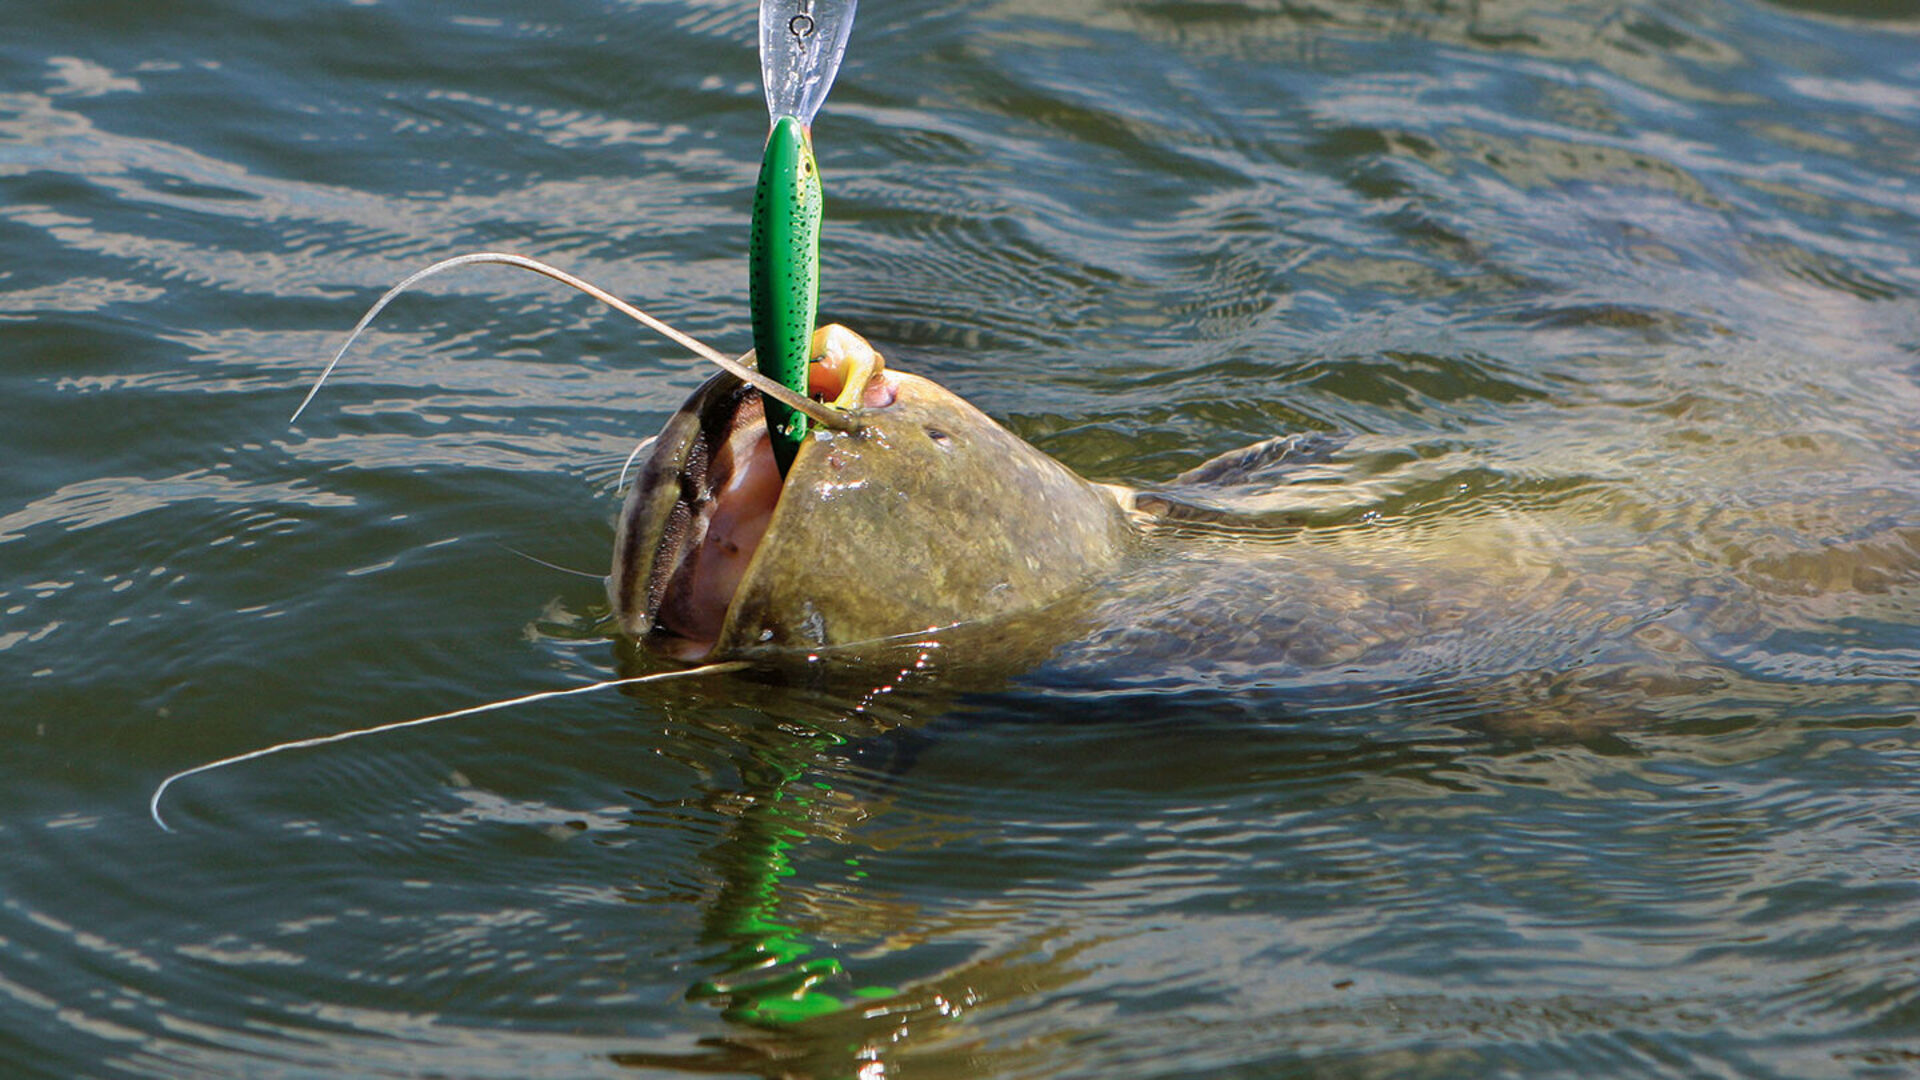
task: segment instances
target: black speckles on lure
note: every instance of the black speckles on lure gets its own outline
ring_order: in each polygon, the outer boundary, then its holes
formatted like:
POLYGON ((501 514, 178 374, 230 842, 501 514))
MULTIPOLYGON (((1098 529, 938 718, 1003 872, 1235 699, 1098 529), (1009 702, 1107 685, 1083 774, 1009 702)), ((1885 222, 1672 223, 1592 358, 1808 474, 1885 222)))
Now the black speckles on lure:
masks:
MULTIPOLYGON (((752 325, 758 370, 803 395, 808 392, 807 371, 811 341, 817 314, 820 232, 823 213, 823 194, 808 132, 797 118, 778 117, 769 136, 756 188, 751 225, 749 281, 752 325)), ((784 476, 807 429, 806 417, 772 400, 765 401, 768 425, 779 470, 784 476)))

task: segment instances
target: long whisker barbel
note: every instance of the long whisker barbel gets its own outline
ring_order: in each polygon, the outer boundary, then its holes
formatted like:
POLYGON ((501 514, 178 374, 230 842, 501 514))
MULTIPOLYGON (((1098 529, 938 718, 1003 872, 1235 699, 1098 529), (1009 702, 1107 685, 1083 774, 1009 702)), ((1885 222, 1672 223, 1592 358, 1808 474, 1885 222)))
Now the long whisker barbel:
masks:
POLYGON ((446 259, 419 270, 388 290, 362 317, 334 355, 288 422, 296 422, 346 353, 376 317, 394 299, 415 284, 431 276, 463 266, 478 264, 498 264, 528 270, 574 288, 670 339, 778 401, 835 431, 856 431, 860 424, 845 412, 814 401, 753 369, 756 354, 751 350, 734 360, 593 284, 543 262, 525 256, 496 252, 474 252, 446 259))
POLYGON ((287 751, 327 745, 366 736, 494 711, 515 706, 614 688, 679 678, 739 671, 750 666, 742 661, 728 661, 699 667, 603 681, 566 689, 540 692, 468 707, 434 715, 280 743, 205 763, 169 775, 157 786, 149 800, 149 815, 163 831, 173 832, 161 814, 160 803, 167 790, 179 780, 227 766, 254 760, 287 751))

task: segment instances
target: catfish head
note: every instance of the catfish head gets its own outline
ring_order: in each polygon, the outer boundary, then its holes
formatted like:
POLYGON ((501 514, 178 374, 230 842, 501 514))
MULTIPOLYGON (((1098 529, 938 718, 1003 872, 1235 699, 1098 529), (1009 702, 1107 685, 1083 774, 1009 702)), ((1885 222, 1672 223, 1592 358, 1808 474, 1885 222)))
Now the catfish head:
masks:
POLYGON ((1116 490, 1086 481, 933 381, 887 369, 865 340, 835 325, 816 334, 809 391, 849 411, 853 431, 815 430, 802 444, 784 479, 775 464, 759 392, 724 372, 702 385, 667 423, 644 460, 620 516, 608 590, 620 628, 648 650, 688 661, 848 646, 1014 615, 1061 600, 1121 563, 1138 541, 1116 490))

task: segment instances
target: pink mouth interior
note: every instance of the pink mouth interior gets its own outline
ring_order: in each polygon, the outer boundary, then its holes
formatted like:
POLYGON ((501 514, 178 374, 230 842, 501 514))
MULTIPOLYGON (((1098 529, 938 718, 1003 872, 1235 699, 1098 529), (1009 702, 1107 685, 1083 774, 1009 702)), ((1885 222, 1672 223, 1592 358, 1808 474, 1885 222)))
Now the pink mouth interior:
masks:
MULTIPOLYGON (((705 430, 716 433, 703 471, 690 465, 693 492, 683 496, 685 541, 673 544, 679 555, 667 578, 653 621, 656 648, 681 660, 703 660, 715 645, 735 594, 768 527, 783 487, 765 424, 761 398, 756 392, 741 395, 731 417, 705 430)), ((816 362, 809 369, 809 394, 816 399, 834 400, 842 389, 848 372, 830 363, 816 362)), ((898 387, 884 370, 870 381, 861 396, 864 408, 883 408, 893 403, 898 387)), ((669 557, 664 538, 660 558, 669 557)))

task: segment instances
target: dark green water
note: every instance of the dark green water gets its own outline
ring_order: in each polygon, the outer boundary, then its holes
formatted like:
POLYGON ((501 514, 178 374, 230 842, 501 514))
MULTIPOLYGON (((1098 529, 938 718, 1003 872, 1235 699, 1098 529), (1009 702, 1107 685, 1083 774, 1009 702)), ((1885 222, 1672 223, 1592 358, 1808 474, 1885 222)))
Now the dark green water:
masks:
POLYGON ((626 670, 599 588, 509 552, 602 572, 622 459, 705 374, 582 299, 502 269, 443 279, 395 307, 295 429, 285 419, 345 330, 382 288, 437 257, 482 247, 534 254, 602 283, 713 343, 744 349, 747 210, 764 127, 750 4, 332 4, 240 3, 14 5, 0 46, 0 734, 0 1075, 53 1077, 651 1076, 1081 1077, 1910 1076, 1920 1065, 1920 10, 1864 3, 1379 4, 869 0, 816 135, 828 196, 823 309, 1093 478, 1144 484, 1280 431, 1350 432, 1336 459, 1273 498, 1317 523, 1297 547, 1179 565, 1164 591, 1005 690, 959 695, 935 666, 883 694, 725 679, 558 701, 264 760, 182 782, 157 830, 145 800, 165 774, 255 747, 581 683, 626 670), (1412 589, 1413 646, 1378 660, 1340 646, 1385 579, 1412 589), (1260 596, 1279 557, 1318 583, 1225 636, 1172 595, 1260 596), (776 983, 809 970, 844 1008, 778 1023, 776 983), (1485 704, 1487 679, 1564 690, 1485 704))

